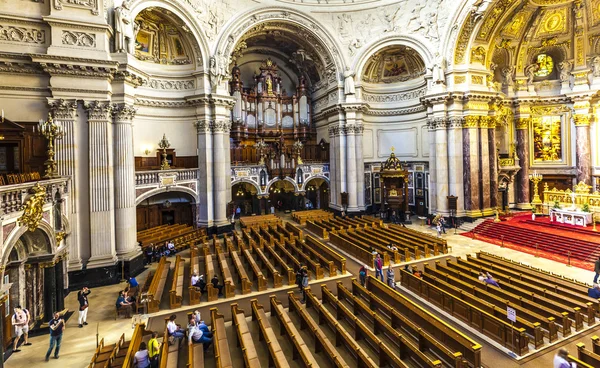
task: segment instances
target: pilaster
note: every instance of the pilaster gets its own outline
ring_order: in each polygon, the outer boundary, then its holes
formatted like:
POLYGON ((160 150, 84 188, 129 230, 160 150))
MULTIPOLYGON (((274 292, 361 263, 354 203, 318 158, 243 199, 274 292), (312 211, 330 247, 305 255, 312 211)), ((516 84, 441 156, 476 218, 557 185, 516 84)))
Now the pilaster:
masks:
POLYGON ((85 102, 85 108, 88 114, 89 136, 89 165, 90 221, 90 245, 91 255, 87 268, 101 267, 114 265, 116 261, 114 207, 115 200, 114 189, 113 146, 112 105, 106 101, 85 102))
POLYGON ((460 217, 464 216, 464 191, 463 168, 463 142, 462 127, 464 123, 464 117, 455 116, 448 119, 448 158, 449 180, 449 195, 457 196, 457 209, 456 216, 460 217))
POLYGON ((448 200, 449 191, 448 150, 448 142, 447 135, 448 119, 445 117, 436 117, 434 120, 436 126, 435 135, 436 148, 435 152, 436 162, 436 201, 437 205, 436 212, 445 215, 449 215, 448 200))
POLYGON ((488 129, 491 117, 487 116, 483 116, 480 118, 479 129, 479 149, 480 153, 479 156, 480 160, 479 164, 480 170, 479 169, 480 176, 481 206, 482 212, 484 216, 492 215, 493 211, 491 208, 491 182, 489 140, 488 129))
POLYGON ((480 204, 481 196, 479 182, 479 165, 480 161, 479 154, 479 125, 481 116, 469 115, 465 117, 463 128, 463 176, 464 186, 465 208, 465 215, 471 217, 481 217, 480 204))
POLYGON ((203 170, 202 175, 198 175, 198 187, 199 201, 202 205, 197 204, 197 222, 198 226, 207 227, 212 227, 214 219, 213 188, 213 151, 212 132, 211 127, 212 123, 210 119, 203 119, 194 123, 197 131, 198 151, 198 166, 203 170))
POLYGON ((114 127, 114 185, 115 207, 115 231, 116 253, 119 260, 129 260, 139 255, 141 251, 137 245, 136 232, 135 175, 135 168, 133 146, 133 132, 132 121, 135 115, 135 110, 131 105, 123 104, 113 105, 114 127))
POLYGON ((498 186, 499 188, 498 179, 498 151, 496 145, 496 130, 497 118, 493 116, 489 117, 488 126, 488 138, 489 160, 490 184, 489 183, 490 191, 490 207, 493 209, 498 207, 498 186))
POLYGON ((517 208, 524 209, 530 209, 531 207, 530 203, 529 166, 529 135, 528 130, 531 123, 531 120, 528 115, 519 115, 515 121, 516 125, 517 147, 517 155, 519 162, 521 168, 517 174, 516 186, 517 192, 517 208))

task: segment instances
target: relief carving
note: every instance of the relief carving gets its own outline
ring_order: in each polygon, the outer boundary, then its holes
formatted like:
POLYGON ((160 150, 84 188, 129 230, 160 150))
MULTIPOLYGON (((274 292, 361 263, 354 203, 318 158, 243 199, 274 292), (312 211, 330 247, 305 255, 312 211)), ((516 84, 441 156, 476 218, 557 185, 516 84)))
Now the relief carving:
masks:
POLYGON ((169 80, 149 79, 151 80, 142 82, 142 85, 153 89, 162 90, 186 90, 195 89, 195 80, 169 80))
POLYGON ((33 28, 28 28, 15 26, 5 25, 0 25, 0 41, 4 41, 24 43, 39 44, 45 44, 46 41, 45 32, 46 31, 33 28))
POLYGON ((93 15, 99 15, 97 0, 54 0, 54 8, 57 10, 63 10, 63 6, 79 8, 85 9, 89 9, 93 15))
POLYGON ((67 31, 63 30, 62 33, 62 44, 65 45, 96 48, 96 38, 95 34, 90 34, 82 32, 67 31))

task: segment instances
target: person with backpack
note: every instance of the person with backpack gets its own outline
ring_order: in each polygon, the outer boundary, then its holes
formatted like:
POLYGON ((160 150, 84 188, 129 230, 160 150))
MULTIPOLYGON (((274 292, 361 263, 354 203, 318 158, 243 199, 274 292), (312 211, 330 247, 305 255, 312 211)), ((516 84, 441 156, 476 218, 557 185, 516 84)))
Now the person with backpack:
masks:
POLYGON ((368 269, 366 265, 363 265, 359 270, 359 280, 362 286, 365 287, 367 275, 368 275, 368 269))
POLYGON ((308 271, 305 266, 302 269, 302 284, 303 298, 302 303, 305 303, 306 301, 306 287, 308 287, 309 282, 308 271))
POLYGON ((378 253, 375 260, 375 277, 380 279, 382 283, 383 281, 384 283, 383 276, 383 270, 382 272, 383 265, 383 261, 379 253, 378 253))
POLYGON ((152 331, 152 336, 148 343, 148 354, 150 362, 150 367, 153 368, 158 368, 159 366, 159 361, 160 345, 158 341, 158 334, 156 331, 152 331))
POLYGON ((20 349, 18 349, 18 344, 20 340, 21 336, 24 336, 24 345, 28 346, 33 344, 28 342, 28 336, 30 317, 28 309, 24 309, 19 305, 14 308, 14 313, 11 320, 12 324, 15 329, 15 334, 16 336, 13 345, 13 352, 20 352, 20 349))

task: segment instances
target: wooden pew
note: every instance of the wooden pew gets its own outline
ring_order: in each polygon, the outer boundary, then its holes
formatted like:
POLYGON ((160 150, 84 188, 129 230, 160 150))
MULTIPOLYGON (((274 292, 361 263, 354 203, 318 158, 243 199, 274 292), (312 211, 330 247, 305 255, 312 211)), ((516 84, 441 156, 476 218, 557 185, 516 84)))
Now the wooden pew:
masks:
POLYGON ((244 311, 238 308, 238 304, 234 302, 231 306, 232 320, 235 327, 237 340, 237 346, 241 348, 244 359, 244 363, 246 368, 260 367, 260 362, 258 356, 245 316, 244 311))
MULTIPOLYGON (((529 337, 527 336, 524 328, 518 328, 514 327, 503 319, 500 319, 466 301, 467 297, 464 292, 460 292, 458 296, 450 293, 405 271, 400 271, 402 285, 437 306, 444 309, 448 313, 462 320, 472 326, 477 328, 487 336, 502 344, 504 346, 510 348, 518 355, 525 355, 529 350, 529 337), (450 305, 451 302, 456 307, 451 310, 447 310, 444 306, 450 305)), ((380 282, 369 275, 368 282, 380 282)))
MULTIPOLYGON (((335 296, 325 285, 321 285, 323 304, 328 303, 336 310, 337 319, 344 319, 354 328, 354 335, 356 340, 365 339, 377 353, 380 366, 407 366, 400 359, 400 354, 397 355, 372 332, 370 328, 340 301, 335 296)), ((388 337, 390 341, 397 345, 395 351, 401 351, 403 356, 408 356, 417 366, 424 367, 431 367, 442 368, 442 363, 439 359, 432 360, 425 354, 411 341, 407 339, 401 334, 377 317, 376 311, 370 315, 375 318, 374 321, 375 329, 378 333, 382 333, 388 337)))
POLYGON ((224 316, 218 313, 217 308, 210 308, 213 339, 215 366, 218 368, 225 368, 229 367, 233 368, 233 365, 230 353, 229 345, 226 334, 224 316))
POLYGON ((334 345, 337 346, 343 345, 357 363, 357 367, 379 367, 358 344, 355 338, 346 331, 337 321, 337 320, 312 293, 310 287, 305 289, 307 298, 306 306, 307 308, 312 307, 317 311, 318 317, 318 325, 321 325, 326 322, 335 333, 335 340, 334 345))
POLYGON ((161 300, 169 270, 170 266, 170 262, 167 262, 165 257, 162 257, 159 262, 148 291, 148 300, 147 305, 148 313, 154 313, 159 311, 160 302, 161 300))
POLYGON ((269 322, 265 311, 262 305, 259 305, 257 299, 251 299, 252 315, 252 321, 258 321, 259 327, 259 341, 265 341, 268 347, 269 353, 269 367, 274 366, 277 368, 289 368, 289 364, 283 352, 276 336, 269 322))
POLYGON ((314 261, 292 243, 286 240, 285 245, 290 251, 300 259, 300 261, 307 265, 309 269, 313 271, 316 279, 322 279, 324 276, 324 271, 320 264, 314 261))
POLYGON ((267 270, 268 274, 270 274, 273 281, 273 288, 277 288, 282 286, 282 277, 277 270, 273 265, 267 258, 261 249, 254 244, 253 250, 258 256, 259 259, 262 264, 267 270))
POLYGON ((242 294, 247 294, 251 292, 252 282, 250 281, 246 271, 243 265, 239 255, 237 251, 230 249, 230 257, 234 265, 234 267, 238 276, 238 280, 240 284, 241 288, 242 294))
POLYGON ((353 278, 352 283, 352 294, 365 299, 371 309, 389 317, 393 328, 400 329, 410 335, 417 336, 419 341, 426 345, 432 346, 439 356, 445 356, 447 360, 452 360, 452 357, 461 354, 463 358, 469 362, 471 367, 481 367, 481 352, 482 346, 444 321, 434 315, 408 298, 375 279, 367 285, 370 290, 364 288, 353 278))
POLYGON ((315 353, 319 353, 320 351, 324 351, 326 356, 328 357, 333 365, 337 367, 350 367, 339 354, 332 343, 329 340, 319 326, 308 313, 306 309, 302 307, 300 301, 294 296, 294 292, 288 292, 289 307, 290 313, 295 312, 300 316, 300 330, 305 330, 308 326, 308 330, 313 337, 315 342, 315 353))
POLYGON ((143 338, 143 334, 151 333, 150 331, 146 332, 145 329, 145 324, 141 323, 135 326, 131 339, 127 347, 126 346, 127 351, 122 364, 121 368, 132 368, 134 363, 134 357, 135 353, 139 350, 139 346, 143 338))
MULTIPOLYGON (((600 367, 600 354, 595 353, 594 351, 590 351, 585 348, 585 344, 580 342, 576 345, 578 354, 577 355, 578 360, 593 367, 600 367)), ((599 337, 595 336, 591 339, 597 338, 599 337)))
POLYGON ((225 298, 229 298, 235 296, 235 286, 227 260, 225 254, 221 249, 221 247, 217 247, 217 256, 221 271, 224 286, 223 291, 225 298))
POLYGON ((242 254, 247 263, 251 266, 253 276, 255 281, 257 281, 257 291, 263 291, 267 289, 267 281, 262 272, 260 268, 254 259, 251 255, 249 249, 242 250, 242 254))
POLYGON ((274 228, 278 231, 277 232, 283 235, 289 240, 292 241, 294 240, 294 234, 285 229, 281 224, 277 224, 274 228))
POLYGON ((204 353, 203 344, 197 343, 193 343, 192 339, 188 339, 188 360, 185 368, 204 368, 204 353))
POLYGON ((319 237, 325 240, 329 240, 329 234, 328 229, 320 225, 320 223, 316 223, 312 221, 307 221, 306 224, 306 229, 312 232, 318 236, 319 237))
POLYGON ((219 292, 217 288, 214 287, 211 281, 214 275, 216 275, 214 266, 212 256, 209 252, 207 246, 204 250, 205 271, 206 283, 207 281, 206 289, 207 297, 209 302, 212 301, 217 300, 219 292))
POLYGON ((301 262, 287 249, 280 242, 276 241, 274 243, 274 247, 276 251, 285 260, 286 264, 292 264, 294 270, 298 270, 300 268, 301 262))
MULTIPOLYGON (((200 275, 198 252, 196 248, 192 248, 190 251, 190 275, 195 273, 196 275, 200 275)), ((189 295, 190 305, 200 304, 201 291, 196 287, 190 284, 189 289, 189 295)))
MULTIPOLYGON (((356 246, 358 246, 366 250, 373 250, 377 251, 380 255, 383 261, 383 265, 386 266, 390 263, 390 253, 394 258, 397 253, 395 253, 390 249, 385 246, 378 241, 371 239, 369 239, 361 235, 361 230, 350 229, 347 231, 342 230, 338 234, 356 246)), ((417 253, 418 260, 420 258, 418 252, 417 253)), ((396 259, 400 260, 399 255, 396 259)))
POLYGON ((287 274, 288 281, 288 285, 295 285, 295 273, 293 268, 289 267, 287 263, 283 259, 275 250, 275 245, 272 246, 268 246, 264 248, 266 255, 277 263, 282 271, 281 274, 287 274))
MULTIPOLYGON (((297 238, 299 239, 303 239, 303 231, 298 227, 289 222, 286 222, 285 227, 285 229, 289 231, 291 233, 297 238)), ((290 239, 291 241, 293 240, 291 239, 290 239)))
POLYGON ((183 294, 184 262, 178 254, 176 257, 174 270, 172 284, 169 294, 170 309, 180 308, 182 304, 183 294))
POLYGON ((330 278, 337 275, 337 267, 334 262, 325 257, 325 256, 311 247, 305 245, 304 241, 296 239, 295 243, 296 247, 302 251, 303 253, 307 255, 312 259, 319 263, 322 267, 326 267, 328 270, 330 278))
POLYGON ((346 274, 346 258, 341 255, 337 252, 331 248, 310 235, 309 235, 304 238, 306 246, 310 247, 316 252, 324 255, 330 260, 334 262, 342 274, 346 274))
POLYGON ((286 334, 291 341, 293 349, 292 360, 294 360, 300 357, 306 367, 319 367, 319 365, 301 337, 296 327, 285 311, 281 302, 277 300, 276 296, 270 296, 271 312, 270 310, 271 316, 276 316, 280 324, 280 335, 286 334))
POLYGON ((375 255, 370 252, 366 249, 364 249, 355 245, 350 241, 346 240, 346 238, 341 236, 337 234, 331 233, 330 236, 330 240, 333 244, 341 249, 346 253, 355 258, 360 262, 371 267, 374 265, 375 255))

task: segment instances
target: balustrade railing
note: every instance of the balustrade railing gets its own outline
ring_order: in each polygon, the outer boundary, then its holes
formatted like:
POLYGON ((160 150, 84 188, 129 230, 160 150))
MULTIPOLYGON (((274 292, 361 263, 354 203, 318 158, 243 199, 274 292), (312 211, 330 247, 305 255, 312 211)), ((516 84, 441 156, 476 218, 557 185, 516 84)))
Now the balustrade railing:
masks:
POLYGON ((167 176, 175 176, 175 182, 188 181, 197 179, 198 175, 198 168, 193 168, 191 169, 182 169, 162 170, 140 171, 135 172, 135 178, 136 186, 141 185, 147 185, 158 184, 160 181, 160 177, 167 176))
POLYGON ((53 200, 53 188, 63 186, 65 192, 67 191, 69 178, 65 177, 61 177, 59 178, 30 182, 0 186, 0 213, 4 214, 8 214, 19 211, 22 209, 25 199, 30 193, 31 188, 38 184, 46 189, 46 202, 49 202, 53 200))

